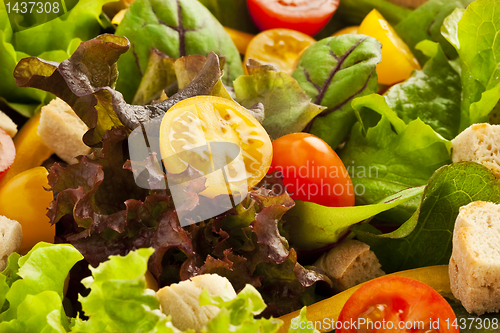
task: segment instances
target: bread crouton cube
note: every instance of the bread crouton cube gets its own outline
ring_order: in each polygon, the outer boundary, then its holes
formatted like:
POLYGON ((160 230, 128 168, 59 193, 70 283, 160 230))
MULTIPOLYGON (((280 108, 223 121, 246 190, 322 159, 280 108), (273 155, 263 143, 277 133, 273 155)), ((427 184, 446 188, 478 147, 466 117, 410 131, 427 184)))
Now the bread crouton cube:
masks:
POLYGON ((17 221, 9 219, 4 216, 0 216, 0 272, 4 270, 7 264, 7 260, 10 255, 14 252, 18 252, 20 248, 23 238, 22 227, 17 221))
POLYGON ((463 307, 469 312, 480 315, 486 312, 498 312, 500 307, 500 206, 490 202, 476 201, 462 207, 456 220, 453 235, 453 248, 449 266, 450 284, 453 295, 462 302, 463 307))

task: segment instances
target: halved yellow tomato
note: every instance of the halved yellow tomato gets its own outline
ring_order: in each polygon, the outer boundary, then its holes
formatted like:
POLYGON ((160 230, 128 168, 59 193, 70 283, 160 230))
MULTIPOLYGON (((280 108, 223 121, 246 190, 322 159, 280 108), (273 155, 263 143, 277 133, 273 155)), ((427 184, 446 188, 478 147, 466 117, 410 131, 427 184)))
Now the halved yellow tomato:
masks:
POLYGON ((224 98, 211 96, 197 96, 182 101, 173 106, 163 117, 160 128, 160 149, 166 170, 170 173, 176 174, 185 171, 188 165, 195 169, 207 178, 205 185, 207 187, 201 194, 210 197, 225 193, 246 192, 260 181, 266 175, 272 160, 272 145, 268 134, 258 121, 241 106, 235 102, 224 98))
POLYGON ((385 19, 375 8, 363 20, 358 29, 357 33, 366 35, 378 39, 382 44, 382 60, 377 66, 378 80, 380 84, 391 85, 405 80, 409 78, 413 70, 420 69, 420 65, 409 48, 385 19))
POLYGON ((295 69, 298 58, 307 47, 316 42, 312 37, 303 33, 293 30, 280 28, 267 30, 260 33, 253 38, 247 48, 244 63, 245 61, 244 69, 247 74, 246 64, 248 59, 252 59, 271 64, 275 66, 280 70, 291 75, 295 69))
POLYGON ((54 242, 55 226, 50 225, 50 221, 46 214, 50 203, 53 199, 53 195, 52 191, 46 191, 49 187, 47 176, 49 172, 43 167, 39 166, 20 173, 11 179, 0 188, 0 214, 17 221, 21 224, 23 233, 23 240, 20 251, 22 253, 26 253, 37 243, 41 241, 52 243, 54 242))

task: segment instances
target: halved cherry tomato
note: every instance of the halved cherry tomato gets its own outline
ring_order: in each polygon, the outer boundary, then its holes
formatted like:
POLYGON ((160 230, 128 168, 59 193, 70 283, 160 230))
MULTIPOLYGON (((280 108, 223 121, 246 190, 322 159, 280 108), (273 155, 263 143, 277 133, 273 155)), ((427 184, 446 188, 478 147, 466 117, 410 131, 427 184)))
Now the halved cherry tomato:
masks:
POLYGON ((50 221, 46 214, 50 203, 53 199, 53 192, 45 190, 50 188, 47 177, 48 171, 43 167, 39 166, 20 173, 11 179, 0 188, 0 214, 17 221, 21 224, 23 232, 23 241, 21 245, 21 253, 27 252, 39 241, 54 243, 55 226, 50 225, 50 221))
POLYGON ((10 168, 14 161, 16 153, 16 151, 13 140, 7 132, 0 127, 0 180, 2 179, 10 168))
POLYGON ((182 101, 174 105, 163 117, 160 128, 160 149, 164 165, 167 171, 174 174, 183 172, 188 165, 197 170, 207 178, 205 185, 207 187, 201 194, 208 197, 213 197, 236 190, 241 193, 247 192, 249 187, 254 187, 266 174, 272 161, 272 146, 269 136, 261 124, 240 105, 225 98, 210 96, 197 96, 182 101))
POLYGON ((374 8, 364 19, 360 25, 357 32, 377 39, 382 43, 382 60, 377 66, 378 80, 380 84, 387 85, 391 85, 405 80, 409 78, 413 70, 420 69, 420 65, 405 42, 399 37, 395 31, 379 12, 374 8))
POLYGON ((284 178, 283 183, 292 198, 316 203, 321 205, 338 207, 347 206, 353 206, 355 197, 351 179, 342 161, 331 147, 325 142, 316 136, 306 133, 293 133, 279 138, 273 141, 273 160, 270 168, 281 172, 284 178))
POLYGON ((276 28, 284 28, 296 30, 312 36, 319 32, 328 22, 336 10, 339 4, 339 0, 246 0, 252 19, 259 29, 264 30, 276 28))
POLYGON ((251 40, 246 51, 244 63, 244 69, 247 74, 246 64, 248 59, 253 59, 262 62, 272 64, 282 71, 291 75, 296 67, 298 60, 305 49, 317 41, 310 36, 294 30, 286 29, 271 29, 260 33, 251 40))
POLYGON ((376 332, 395 332, 430 333, 459 332, 455 322, 456 316, 448 302, 436 291, 429 286, 419 281, 405 277, 391 276, 386 276, 371 281, 363 285, 348 299, 340 313, 338 320, 338 333, 363 332, 369 333, 376 332))

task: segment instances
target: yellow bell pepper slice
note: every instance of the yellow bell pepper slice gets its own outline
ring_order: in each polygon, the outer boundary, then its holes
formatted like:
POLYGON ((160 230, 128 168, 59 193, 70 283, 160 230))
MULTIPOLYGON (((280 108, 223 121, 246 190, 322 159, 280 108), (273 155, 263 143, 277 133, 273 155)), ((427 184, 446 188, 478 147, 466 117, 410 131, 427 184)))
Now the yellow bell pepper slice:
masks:
POLYGON ((0 183, 0 187, 15 176, 24 171, 39 166, 53 154, 53 151, 45 145, 40 137, 37 133, 38 127, 40 123, 40 113, 38 113, 30 119, 29 119, 14 138, 13 140, 16 148, 16 156, 13 164, 0 183))
POLYGON ((363 20, 358 29, 357 33, 366 35, 378 39, 382 44, 382 60, 377 66, 378 80, 380 84, 391 85, 405 80, 409 78, 413 70, 417 70, 421 69, 418 62, 405 42, 399 37, 395 31, 379 12, 374 9, 363 20))

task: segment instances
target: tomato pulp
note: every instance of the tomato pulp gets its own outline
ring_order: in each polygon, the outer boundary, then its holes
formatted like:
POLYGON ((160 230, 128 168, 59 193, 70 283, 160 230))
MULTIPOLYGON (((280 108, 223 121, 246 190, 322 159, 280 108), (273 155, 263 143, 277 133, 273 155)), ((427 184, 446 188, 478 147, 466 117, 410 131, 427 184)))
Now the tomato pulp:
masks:
POLYGON ((282 172, 284 186, 292 198, 332 207, 353 206, 355 197, 352 181, 342 161, 331 147, 323 140, 311 134, 305 133, 293 133, 279 138, 273 141, 273 158, 270 169, 282 172))
POLYGON ((422 282, 410 278, 395 276, 386 276, 371 281, 362 286, 348 299, 340 313, 338 320, 338 333, 363 332, 412 332, 416 333, 425 332, 430 333, 459 332, 456 322, 456 316, 448 302, 435 290, 422 282))
POLYGON ((320 31, 328 22, 336 10, 339 4, 339 0, 247 0, 249 11, 253 20, 259 29, 264 30, 276 28, 285 28, 299 31, 312 36, 320 31))

